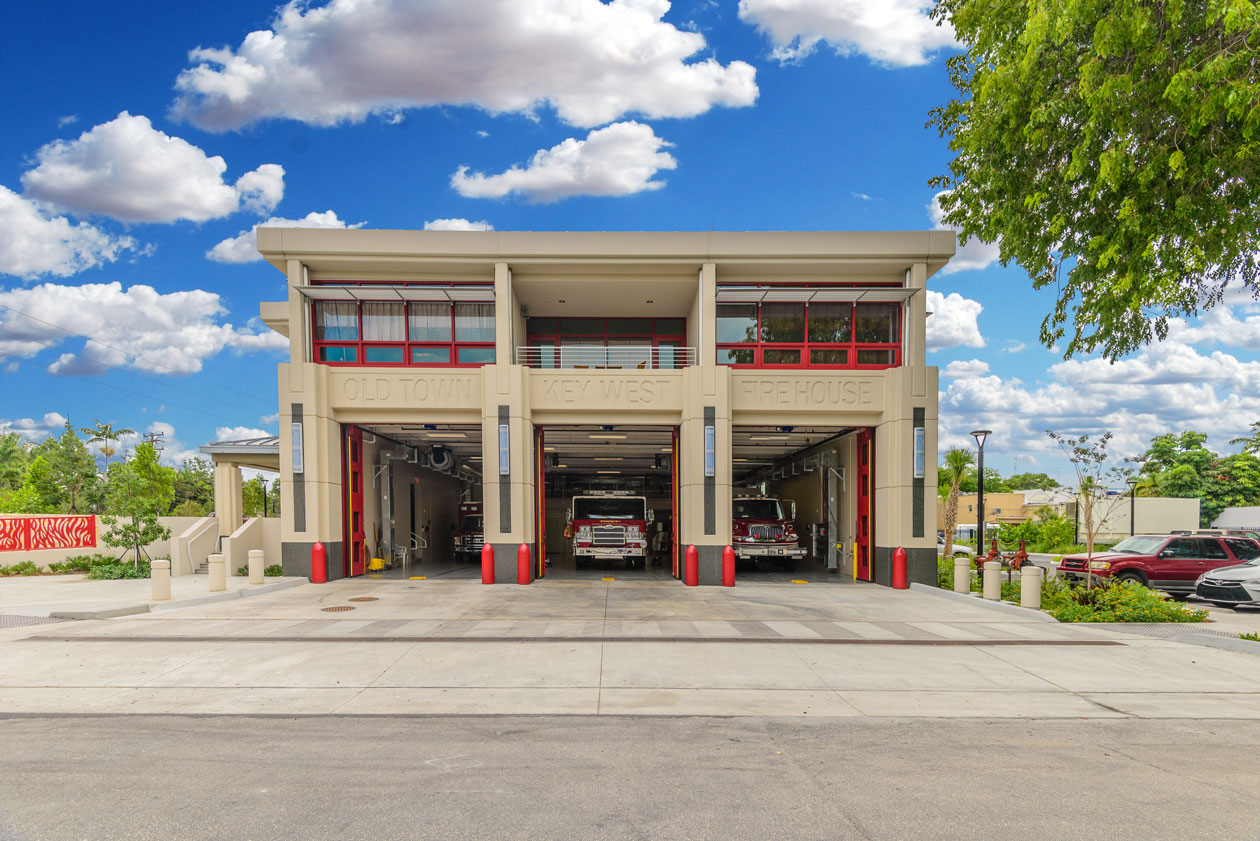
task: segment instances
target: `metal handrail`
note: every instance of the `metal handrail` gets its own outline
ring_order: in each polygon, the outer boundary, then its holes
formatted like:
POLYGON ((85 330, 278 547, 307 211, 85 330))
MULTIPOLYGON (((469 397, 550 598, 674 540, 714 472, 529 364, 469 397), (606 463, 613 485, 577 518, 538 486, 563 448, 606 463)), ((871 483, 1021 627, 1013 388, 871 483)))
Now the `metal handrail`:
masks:
POLYGON ((623 345, 616 346, 594 345, 537 345, 516 347, 516 364, 531 368, 550 369, 582 369, 663 370, 679 369, 696 364, 696 347, 679 346, 623 345))
POLYGON ((187 539, 185 546, 185 550, 189 563, 189 567, 193 574, 197 574, 199 567, 193 564, 192 549, 194 542, 212 527, 216 529, 216 548, 218 550, 222 535, 218 533, 219 524, 217 517, 208 517, 208 522, 193 535, 187 539))

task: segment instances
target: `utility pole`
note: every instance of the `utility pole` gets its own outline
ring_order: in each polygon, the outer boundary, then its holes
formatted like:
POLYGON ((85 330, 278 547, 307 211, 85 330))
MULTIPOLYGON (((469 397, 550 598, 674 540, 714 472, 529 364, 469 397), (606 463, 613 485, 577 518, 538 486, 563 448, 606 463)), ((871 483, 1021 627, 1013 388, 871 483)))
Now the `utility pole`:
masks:
POLYGON ((164 437, 164 433, 158 432, 149 432, 141 436, 154 446, 156 452, 159 456, 163 451, 163 447, 160 446, 164 437))

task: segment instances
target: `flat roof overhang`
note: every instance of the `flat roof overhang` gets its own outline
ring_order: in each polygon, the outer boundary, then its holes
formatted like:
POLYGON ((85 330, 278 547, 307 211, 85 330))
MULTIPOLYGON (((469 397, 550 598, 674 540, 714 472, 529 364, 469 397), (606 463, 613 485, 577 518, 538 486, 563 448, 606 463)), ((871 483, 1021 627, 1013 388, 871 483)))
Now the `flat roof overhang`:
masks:
POLYGON ((210 456, 214 464, 229 464, 277 473, 280 468, 279 437, 271 436, 263 438, 213 442, 199 447, 200 452, 210 456))
POLYGON ((419 271, 484 279, 495 263, 507 262, 516 270, 544 273, 580 270, 584 267, 693 270, 705 262, 721 263, 723 274, 764 275, 791 265, 794 273, 839 274, 887 274, 903 270, 915 263, 926 262, 929 276, 942 268, 955 253, 955 234, 948 230, 848 232, 591 232, 443 231, 275 228, 260 227, 257 232, 258 251, 275 267, 285 272, 288 259, 300 260, 315 277, 349 271, 371 271, 384 276, 419 271))

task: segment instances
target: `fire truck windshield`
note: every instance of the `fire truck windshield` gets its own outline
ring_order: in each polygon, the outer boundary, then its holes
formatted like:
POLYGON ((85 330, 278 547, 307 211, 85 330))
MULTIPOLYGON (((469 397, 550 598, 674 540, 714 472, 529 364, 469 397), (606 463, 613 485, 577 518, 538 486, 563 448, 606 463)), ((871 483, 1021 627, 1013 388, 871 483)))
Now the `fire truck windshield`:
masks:
POLYGON ((574 520, 598 519, 646 520, 645 503, 644 498, 594 497, 575 497, 573 508, 573 516, 574 520))
POLYGON ((733 504, 733 519, 758 519, 779 520, 784 519, 778 499, 734 499, 733 504))
POLYGON ((464 531, 482 531, 482 515, 468 515, 463 520, 460 529, 464 531))

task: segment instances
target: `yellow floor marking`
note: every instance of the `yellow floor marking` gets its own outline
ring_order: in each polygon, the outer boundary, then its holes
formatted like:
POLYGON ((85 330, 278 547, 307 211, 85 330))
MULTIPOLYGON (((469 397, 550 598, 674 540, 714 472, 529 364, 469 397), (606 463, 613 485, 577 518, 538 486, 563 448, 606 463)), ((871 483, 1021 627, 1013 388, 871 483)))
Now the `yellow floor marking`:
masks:
POLYGON ((796 584, 808 584, 809 582, 805 580, 800 580, 794 579, 790 582, 796 584))
POLYGON ((615 581, 616 579, 612 577, 605 577, 601 578, 601 580, 602 581, 608 582, 615 581))
POLYGON ((414 576, 409 578, 409 580, 426 580, 428 576, 414 576))

